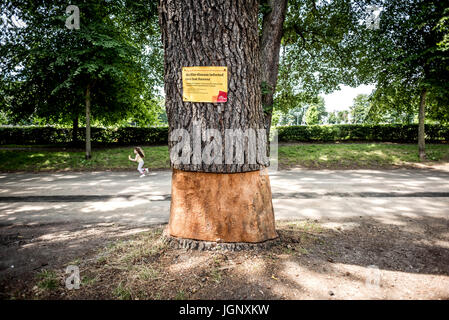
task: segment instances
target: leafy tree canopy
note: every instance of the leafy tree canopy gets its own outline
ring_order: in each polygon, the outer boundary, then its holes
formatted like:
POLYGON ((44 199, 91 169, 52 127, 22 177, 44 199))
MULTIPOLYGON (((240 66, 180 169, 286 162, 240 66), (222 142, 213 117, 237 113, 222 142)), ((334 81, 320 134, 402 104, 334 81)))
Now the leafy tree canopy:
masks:
POLYGON ((364 54, 367 58, 358 66, 359 76, 363 81, 376 83, 377 88, 373 96, 375 102, 374 107, 379 109, 377 113, 388 110, 394 110, 399 113, 410 114, 416 112, 419 104, 419 97, 425 89, 427 93, 427 105, 429 110, 433 110, 433 115, 442 118, 444 111, 448 114, 449 88, 449 75, 448 71, 449 53, 446 49, 447 29, 447 1, 435 0, 380 0, 370 2, 379 6, 381 10, 379 30, 368 30, 364 34, 364 54))
POLYGON ((161 52, 158 36, 157 9, 154 1, 145 1, 137 3, 133 1, 102 1, 86 0, 77 2, 80 14, 80 28, 71 30, 65 28, 67 2, 59 0, 41 1, 20 0, 2 3, 0 8, 6 17, 0 36, 2 43, 0 51, 0 67, 2 71, 1 86, 6 98, 1 101, 1 108, 8 111, 16 121, 33 117, 46 119, 51 123, 64 123, 82 117, 86 88, 90 85, 92 94, 92 111, 94 118, 104 124, 111 124, 123 119, 132 118, 154 119, 158 116, 152 110, 158 95, 153 88, 162 83, 161 52), (21 22, 21 26, 12 23, 11 17, 21 22))

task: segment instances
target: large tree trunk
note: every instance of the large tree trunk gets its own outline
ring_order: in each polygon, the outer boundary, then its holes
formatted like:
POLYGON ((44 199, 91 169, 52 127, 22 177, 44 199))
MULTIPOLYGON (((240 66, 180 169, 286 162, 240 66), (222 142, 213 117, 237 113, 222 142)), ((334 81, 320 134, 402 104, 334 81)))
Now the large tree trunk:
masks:
POLYGON ((203 1, 161 0, 159 7, 160 22, 165 53, 164 57, 165 77, 166 107, 169 125, 169 146, 171 154, 171 165, 174 170, 172 181, 172 198, 168 231, 173 236, 192 239, 233 242, 260 242, 276 237, 269 181, 265 168, 270 163, 267 156, 266 133, 261 98, 260 56, 257 20, 258 0, 241 0, 229 1, 215 0, 203 1), (226 66, 228 70, 228 100, 224 103, 200 103, 184 102, 182 95, 182 68, 194 66, 226 66), (235 136, 235 140, 229 140, 229 129, 248 133, 235 136), (229 157, 230 149, 234 157, 229 157), (238 147, 241 141, 242 148, 238 147))
POLYGON ((268 132, 270 128, 273 108, 274 96, 277 81, 279 65, 279 60, 281 40, 283 35, 283 25, 285 18, 287 6, 287 0, 268 0, 267 3, 270 9, 263 17, 262 34, 260 42, 261 44, 261 73, 262 87, 264 88, 264 92, 262 95, 262 103, 265 113, 265 124, 268 132))
POLYGON ((85 158, 90 160, 91 156, 91 128, 90 124, 91 116, 91 94, 90 89, 91 91, 91 85, 89 84, 86 89, 85 99, 86 115, 86 147, 85 151, 86 153, 85 158))
POLYGON ((425 107, 426 101, 427 89, 423 89, 421 93, 420 99, 419 114, 419 122, 418 139, 419 153, 419 157, 421 161, 425 161, 426 159, 425 146, 425 107))

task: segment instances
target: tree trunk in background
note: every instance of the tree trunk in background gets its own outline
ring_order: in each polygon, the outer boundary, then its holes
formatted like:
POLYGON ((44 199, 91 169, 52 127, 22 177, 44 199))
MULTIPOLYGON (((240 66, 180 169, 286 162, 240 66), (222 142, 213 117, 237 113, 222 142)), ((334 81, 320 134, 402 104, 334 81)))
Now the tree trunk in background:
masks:
MULTIPOLYGON (((257 150, 264 155, 253 162, 247 148, 243 148, 244 161, 237 161, 227 164, 224 145, 226 140, 225 129, 254 129, 257 141, 266 141, 264 114, 261 102, 260 52, 258 30, 258 0, 241 0, 227 1, 217 0, 201 1, 161 0, 159 4, 159 14, 164 50, 166 108, 169 126, 169 148, 172 153, 179 140, 178 136, 171 136, 175 129, 185 129, 190 139, 187 143, 187 147, 194 151, 200 149, 204 151, 212 144, 210 138, 206 136, 206 129, 216 129, 214 141, 222 141, 222 147, 216 152, 222 159, 221 163, 194 163, 195 152, 182 163, 171 161, 171 165, 174 170, 172 180, 172 198, 168 231, 174 237, 213 241, 236 242, 260 242, 277 237, 274 226, 274 216, 271 199, 271 189, 265 167, 270 163, 266 153, 267 148, 266 144, 257 144, 257 150), (200 103, 184 102, 182 95, 182 68, 193 66, 226 66, 228 70, 228 88, 227 103, 200 103), (201 137, 199 146, 194 144, 195 135, 201 137)), ((243 137, 245 145, 250 143, 243 137)))
POLYGON ((426 101, 427 89, 423 89, 421 93, 419 111, 419 124, 418 139, 419 153, 419 157, 421 161, 425 161, 426 159, 425 146, 425 107, 426 101))
POLYGON ((279 65, 279 60, 281 41, 283 34, 283 25, 285 18, 287 6, 287 0, 268 0, 267 4, 272 9, 263 16, 262 34, 260 42, 261 50, 261 75, 262 85, 265 91, 262 95, 262 103, 265 113, 265 124, 268 131, 270 128, 273 108, 274 94, 276 87, 279 65))
POLYGON ((79 121, 79 117, 77 116, 73 119, 72 134, 72 144, 75 145, 77 144, 78 140, 79 121))
POLYGON ((85 96, 86 116, 86 153, 85 158, 90 160, 91 156, 91 129, 90 125, 91 111, 91 94, 90 90, 91 88, 90 83, 87 87, 85 96))

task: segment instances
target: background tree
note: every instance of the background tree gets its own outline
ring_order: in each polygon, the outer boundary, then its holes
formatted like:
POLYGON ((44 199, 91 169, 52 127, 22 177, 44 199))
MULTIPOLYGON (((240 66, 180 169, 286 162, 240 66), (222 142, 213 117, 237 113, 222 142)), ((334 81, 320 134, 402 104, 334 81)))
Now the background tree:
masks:
POLYGON ((325 107, 324 99, 322 97, 318 97, 318 102, 309 105, 305 114, 305 121, 307 125, 312 125, 323 124, 324 120, 327 115, 327 113, 325 107))
MULTIPOLYGON (((281 51, 277 89, 274 100, 274 109, 286 110, 290 106, 294 107, 300 103, 311 103, 320 93, 329 93, 337 89, 340 84, 345 84, 356 87, 359 83, 354 65, 358 63, 361 42, 360 23, 363 13, 359 6, 354 5, 354 1, 346 0, 318 1, 310 0, 289 0, 285 21, 281 51)), ((361 1, 355 1, 356 4, 361 1)))
POLYGON ((370 122, 368 117, 370 110, 371 105, 370 104, 369 96, 365 94, 360 94, 355 97, 353 101, 353 105, 350 108, 351 123, 355 124, 359 124, 368 123, 370 122))
POLYGON ((152 1, 142 2, 137 6, 130 1, 83 1, 78 4, 81 24, 80 29, 69 30, 65 27, 67 2, 57 0, 41 2, 23 0, 3 3, 1 9, 8 16, 14 16, 23 22, 23 28, 18 28, 11 24, 2 29, 1 37, 4 42, 0 51, 0 62, 5 90, 12 99, 2 105, 2 109, 10 110, 15 122, 33 117, 46 119, 50 123, 62 123, 73 122, 75 137, 80 118, 86 125, 86 158, 91 156, 90 137, 90 128, 91 116, 105 124, 111 124, 127 118, 151 116, 151 102, 154 95, 152 88, 161 79, 153 71, 152 65, 161 65, 157 61, 161 55, 157 46, 153 46, 152 52, 145 54, 148 45, 156 40, 151 37, 157 24, 156 5, 152 1))
POLYGON ((316 105, 311 105, 307 110, 305 117, 305 121, 307 125, 318 125, 319 123, 319 114, 318 109, 316 105))
POLYGON ((382 7, 380 26, 379 30, 366 30, 364 41, 366 52, 362 52, 365 58, 357 66, 362 78, 369 82, 375 82, 377 88, 373 96, 379 107, 394 108, 402 113, 411 114, 411 109, 419 111, 419 155, 421 159, 425 159, 425 136, 424 129, 426 105, 436 107, 448 107, 448 53, 441 45, 444 40, 445 33, 439 26, 447 8, 447 2, 436 0, 379 0, 381 1, 369 1, 382 7))
POLYGON ((349 112, 347 110, 337 111, 337 120, 338 124, 348 124, 349 122, 349 112))
POLYGON ((285 112, 281 112, 280 110, 277 110, 273 112, 273 118, 274 120, 276 116, 276 114, 279 114, 279 120, 275 123, 273 119, 273 126, 274 125, 278 124, 283 126, 288 125, 300 125, 304 124, 304 119, 307 108, 306 106, 303 107, 297 107, 289 110, 285 112))
MULTIPOLYGON (((273 107, 284 112, 289 108, 294 108, 303 102, 308 102, 319 93, 328 93, 338 88, 339 84, 355 86, 361 83, 375 83, 378 89, 374 95, 367 121, 375 123, 413 122, 421 101, 426 102, 429 119, 443 123, 448 121, 448 65, 447 60, 449 11, 445 5, 446 1, 436 1, 412 0, 408 1, 392 0, 358 0, 350 1, 338 0, 326 1, 290 0, 288 4, 280 50, 280 62, 278 79, 273 107), (382 8, 380 29, 376 30, 367 29, 365 23, 370 13, 368 9, 370 5, 377 5, 382 8), (422 88, 426 88, 424 100, 423 92, 422 88)), ((420 128, 421 155, 423 155, 424 117, 422 115, 420 128)), ((340 120, 346 122, 345 113, 340 113, 340 120)))
POLYGON ((329 112, 328 114, 327 123, 330 124, 339 124, 339 120, 337 115, 337 111, 332 111, 334 112, 329 112))

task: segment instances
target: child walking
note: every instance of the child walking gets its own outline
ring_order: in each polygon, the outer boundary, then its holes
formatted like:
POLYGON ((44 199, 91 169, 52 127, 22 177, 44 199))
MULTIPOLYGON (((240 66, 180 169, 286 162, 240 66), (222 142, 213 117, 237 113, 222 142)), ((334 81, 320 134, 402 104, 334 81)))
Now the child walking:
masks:
POLYGON ((130 156, 128 157, 130 161, 138 162, 138 167, 137 169, 141 175, 140 178, 144 177, 145 175, 145 173, 149 173, 149 169, 147 168, 143 168, 144 162, 143 158, 145 157, 143 150, 139 147, 135 147, 134 150, 135 157, 134 159, 130 156))

